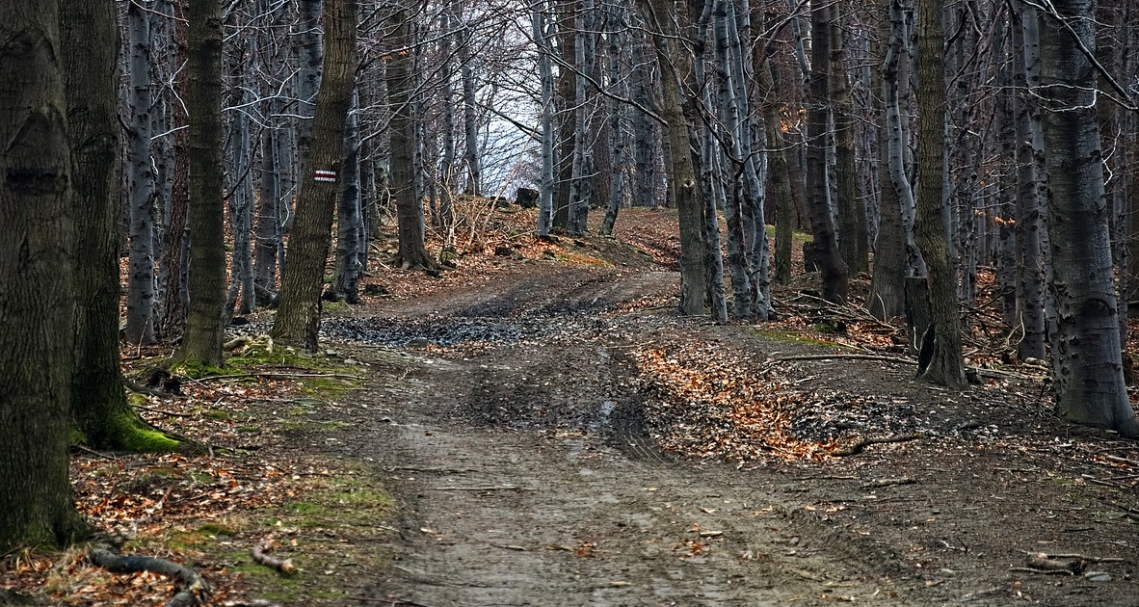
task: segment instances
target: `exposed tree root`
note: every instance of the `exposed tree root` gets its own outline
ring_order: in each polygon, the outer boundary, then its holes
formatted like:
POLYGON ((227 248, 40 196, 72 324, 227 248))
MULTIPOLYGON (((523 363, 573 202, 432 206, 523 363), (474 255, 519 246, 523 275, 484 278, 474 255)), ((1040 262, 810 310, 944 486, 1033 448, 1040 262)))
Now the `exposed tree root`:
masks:
POLYGON ((150 572, 178 579, 179 584, 173 597, 166 603, 164 607, 188 607, 207 604, 212 590, 208 582, 194 570, 174 562, 158 558, 142 556, 119 556, 104 548, 96 548, 89 551, 87 555, 90 562, 113 573, 127 573, 150 572))

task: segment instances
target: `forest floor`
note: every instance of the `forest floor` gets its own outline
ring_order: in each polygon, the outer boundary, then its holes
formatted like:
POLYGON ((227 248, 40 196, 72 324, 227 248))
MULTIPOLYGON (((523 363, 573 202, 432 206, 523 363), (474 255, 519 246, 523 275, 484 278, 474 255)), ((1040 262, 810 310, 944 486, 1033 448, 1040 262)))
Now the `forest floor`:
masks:
MULTIPOLYGON (((816 316, 810 276, 776 292, 777 323, 719 323, 676 315, 674 214, 643 210, 625 213, 618 239, 563 237, 549 244, 501 228, 497 240, 467 243, 457 268, 438 278, 397 270, 378 271, 364 304, 325 310, 326 351, 314 359, 266 360, 263 354, 234 358, 238 373, 183 381, 188 398, 151 399, 142 410, 154 421, 212 446, 207 455, 154 457, 76 452, 73 470, 79 504, 99 525, 132 538, 122 551, 155 554, 195 565, 215 585, 215 605, 443 606, 824 605, 841 602, 893 605, 1133 605, 1139 589, 1139 444, 1058 421, 1033 365, 1006 366, 979 351, 970 362, 983 367, 980 384, 958 394, 916 380, 895 328, 839 309, 816 316), (300 573, 285 576, 250 562, 249 549, 272 535, 279 557, 292 557, 300 573)), ((113 576, 98 571, 76 553, 6 555, 0 570, 0 600, 76 605, 160 605, 169 595, 169 583, 153 575, 113 576)), ((245 334, 263 331, 265 318, 254 317, 245 334)))

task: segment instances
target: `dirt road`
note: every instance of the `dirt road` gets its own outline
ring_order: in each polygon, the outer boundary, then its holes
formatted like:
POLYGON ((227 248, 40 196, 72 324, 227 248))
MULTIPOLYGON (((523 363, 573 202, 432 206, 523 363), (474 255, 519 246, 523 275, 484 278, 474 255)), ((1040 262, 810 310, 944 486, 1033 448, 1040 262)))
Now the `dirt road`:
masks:
POLYGON ((355 424, 338 449, 368 463, 400 503, 394 567, 364 593, 377 604, 437 607, 456 605, 820 605, 844 602, 902 605, 980 604, 1113 605, 1133 594, 1135 526, 1126 520, 1108 520, 1096 506, 1104 498, 1092 484, 1072 483, 1086 468, 1041 451, 998 452, 992 438, 1010 431, 1027 412, 996 394, 947 395, 911 380, 911 370, 858 361, 805 363, 798 367, 800 389, 817 390, 824 405, 841 411, 856 394, 883 394, 875 414, 892 424, 905 414, 927 425, 922 444, 883 445, 862 456, 818 464, 760 461, 737 467, 712 460, 689 460, 662 454, 655 446, 629 352, 649 344, 718 337, 720 343, 758 355, 797 346, 763 340, 743 327, 720 327, 629 304, 667 296, 676 289, 674 273, 581 269, 536 265, 528 271, 455 292, 378 306, 370 316, 329 319, 329 334, 356 339, 356 355, 372 363, 372 377, 358 403, 368 422, 355 424), (1029 551, 1089 553, 1124 560, 1089 564, 1112 579, 1015 572, 1029 551))
POLYGON ((351 442, 376 446, 375 461, 404 503, 401 535, 405 540, 394 576, 376 588, 377 597, 409 605, 751 605, 822 604, 835 599, 901 598, 913 583, 893 579, 872 554, 830 539, 804 538, 788 515, 789 506, 763 479, 716 464, 698 466, 659 455, 640 427, 628 387, 630 368, 624 359, 630 336, 622 315, 605 312, 654 291, 671 289, 674 274, 585 276, 571 273, 562 277, 560 288, 523 283, 484 302, 449 303, 438 321, 458 331, 474 322, 464 311, 478 311, 485 331, 488 309, 504 324, 535 317, 543 320, 540 338, 488 344, 459 357, 415 349, 387 357, 379 367, 400 372, 401 380, 376 386, 370 411, 391 422, 373 424, 351 442), (557 304, 561 314, 547 313, 557 304))

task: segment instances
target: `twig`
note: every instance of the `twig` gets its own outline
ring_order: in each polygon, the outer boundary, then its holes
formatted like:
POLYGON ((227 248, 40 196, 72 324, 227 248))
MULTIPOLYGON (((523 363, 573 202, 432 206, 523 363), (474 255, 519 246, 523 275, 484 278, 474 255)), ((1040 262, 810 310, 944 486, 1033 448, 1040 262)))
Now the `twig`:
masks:
POLYGON ((1011 572, 1031 573, 1049 575, 1066 575, 1071 576, 1076 574, 1070 570, 1060 569, 1039 569, 1028 567, 1011 567, 1007 570, 1011 572))
POLYGON ((918 481, 910 477, 900 477, 898 478, 893 478, 872 480, 867 482, 862 485, 862 488, 878 488, 914 484, 918 481))
POLYGON ((269 567, 283 574, 291 576, 297 573, 297 569, 290 558, 282 559, 266 554, 272 549, 274 542, 273 537, 270 535, 256 543, 251 551, 253 559, 256 563, 269 567))
POLYGON ((91 449, 80 444, 75 444, 71 447, 95 456, 101 458, 113 460, 117 459, 116 457, 91 449))
POLYGON ((1021 552, 1027 555, 1036 555, 1051 559, 1075 559, 1098 563, 1103 562, 1124 562, 1125 558, 1113 557, 1099 557, 1091 556, 1075 553, 1041 553, 1030 551, 1022 551, 1021 552))
POLYGON ((151 412, 171 417, 188 418, 193 416, 191 414, 180 413, 139 405, 133 405, 134 408, 151 412))
POLYGON ((918 440, 922 437, 921 434, 915 433, 908 434, 887 436, 859 438, 849 445, 831 453, 832 456, 841 457, 855 455, 862 452, 865 447, 875 444, 896 443, 918 440))
POLYGON ((1102 457, 1110 461, 1127 464, 1133 466, 1139 466, 1139 460, 1132 459, 1108 454, 1103 454, 1102 457))

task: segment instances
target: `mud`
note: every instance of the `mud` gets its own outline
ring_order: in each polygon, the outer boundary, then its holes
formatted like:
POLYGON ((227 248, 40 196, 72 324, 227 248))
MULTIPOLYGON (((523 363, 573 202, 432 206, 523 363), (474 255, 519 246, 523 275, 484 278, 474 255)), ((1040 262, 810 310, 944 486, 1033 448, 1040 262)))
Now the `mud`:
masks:
POLYGON ((647 344, 715 336, 729 347, 760 357, 807 346, 772 343, 743 328, 678 318, 666 309, 626 311, 631 301, 674 293, 675 273, 542 268, 459 292, 374 306, 364 317, 330 319, 325 331, 373 369, 366 390, 338 411, 354 425, 335 441, 314 441, 312 448, 364 461, 393 493, 400 506, 392 569, 367 575, 355 604, 450 606, 828 605, 841 602, 899 605, 1134 605, 1136 525, 1108 504, 1134 498, 1074 480, 1091 469, 1046 447, 1065 443, 1061 428, 1030 400, 978 392, 954 396, 913 381, 910 370, 861 361, 803 363, 792 368, 801 389, 817 391, 816 413, 797 421, 796 432, 824 437, 875 421, 888 430, 919 430, 931 437, 918 444, 880 445, 862 455, 822 464, 759 461, 742 466, 678 458, 658 451, 628 353, 647 344), (1110 573, 1112 582, 1011 571, 1037 550, 1124 558, 1096 567, 1110 573), (1040 450, 1004 451, 999 440, 1008 433, 1034 434, 1040 450))

